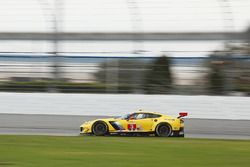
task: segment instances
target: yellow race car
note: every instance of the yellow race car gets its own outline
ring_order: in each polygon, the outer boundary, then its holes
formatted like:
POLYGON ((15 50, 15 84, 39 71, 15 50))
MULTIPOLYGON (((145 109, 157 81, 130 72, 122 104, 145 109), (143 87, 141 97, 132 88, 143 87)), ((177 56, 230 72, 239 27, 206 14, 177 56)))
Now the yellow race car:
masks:
POLYGON ((164 137, 175 136, 179 136, 184 137, 184 122, 183 117, 187 116, 187 113, 179 113, 179 117, 174 117, 154 112, 148 112, 140 110, 139 111, 116 118, 98 119, 90 121, 83 123, 80 127, 80 134, 93 134, 97 136, 110 135, 114 134, 123 135, 146 135, 153 134, 156 136, 164 137))

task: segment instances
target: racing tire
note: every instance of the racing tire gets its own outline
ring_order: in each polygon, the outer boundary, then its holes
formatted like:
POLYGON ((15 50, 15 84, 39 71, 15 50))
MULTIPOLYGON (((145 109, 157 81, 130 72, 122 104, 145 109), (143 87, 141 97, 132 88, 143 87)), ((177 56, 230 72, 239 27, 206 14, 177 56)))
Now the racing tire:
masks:
POLYGON ((97 121, 97 123, 96 121, 92 127, 92 131, 94 135, 99 136, 103 136, 107 134, 108 134, 108 127, 106 123, 101 121, 97 121))
POLYGON ((167 137, 171 136, 172 132, 172 129, 170 125, 166 123, 162 123, 164 124, 160 124, 156 127, 155 132, 156 136, 163 137, 167 137))

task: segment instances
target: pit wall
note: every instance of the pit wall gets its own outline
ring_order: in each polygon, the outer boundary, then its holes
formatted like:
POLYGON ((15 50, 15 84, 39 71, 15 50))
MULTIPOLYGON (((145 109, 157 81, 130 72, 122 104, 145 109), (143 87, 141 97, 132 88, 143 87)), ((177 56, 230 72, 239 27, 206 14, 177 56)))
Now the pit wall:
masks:
POLYGON ((222 96, 192 96, 170 95, 151 95, 111 94, 71 94, 49 93, 0 93, 0 113, 31 114, 42 114, 65 115, 94 115, 117 116, 136 111, 138 109, 143 109, 147 111, 153 111, 167 114, 177 116, 179 112, 189 112, 189 118, 223 119, 232 119, 239 120, 237 119, 250 120, 250 97, 222 96))

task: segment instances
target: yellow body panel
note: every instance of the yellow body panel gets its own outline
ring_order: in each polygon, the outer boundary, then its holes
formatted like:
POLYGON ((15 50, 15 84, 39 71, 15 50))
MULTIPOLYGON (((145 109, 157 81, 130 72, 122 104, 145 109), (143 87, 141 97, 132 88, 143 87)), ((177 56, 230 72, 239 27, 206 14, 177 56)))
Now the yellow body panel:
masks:
POLYGON ((132 114, 141 114, 139 113, 148 114, 154 114, 160 116, 156 118, 152 118, 132 119, 110 118, 102 119, 98 119, 91 121, 85 122, 80 126, 81 132, 79 133, 83 134, 88 133, 92 133, 92 127, 94 123, 98 121, 105 122, 108 127, 109 134, 110 133, 117 133, 122 132, 126 133, 135 132, 155 132, 157 126, 162 123, 166 123, 170 125, 172 131, 179 131, 183 129, 184 128, 184 124, 181 118, 174 117, 153 112, 145 112, 139 111, 141 112, 136 112, 132 114))

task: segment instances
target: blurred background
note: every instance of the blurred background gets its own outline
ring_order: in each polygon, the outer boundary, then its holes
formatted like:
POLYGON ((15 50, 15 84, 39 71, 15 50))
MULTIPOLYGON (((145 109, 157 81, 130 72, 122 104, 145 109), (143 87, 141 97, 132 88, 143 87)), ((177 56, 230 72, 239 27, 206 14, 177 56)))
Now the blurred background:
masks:
POLYGON ((244 0, 153 0, 93 0, 89 1, 75 0, 0 0, 0 91, 7 92, 52 92, 75 93, 118 93, 141 94, 170 94, 193 95, 227 95, 250 96, 250 0, 244 0))

